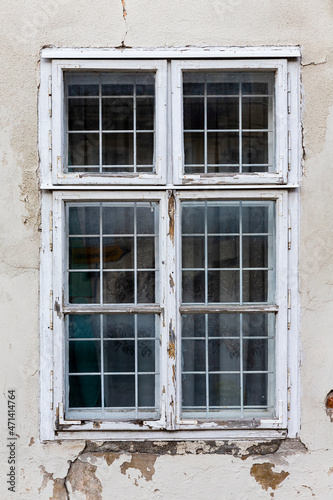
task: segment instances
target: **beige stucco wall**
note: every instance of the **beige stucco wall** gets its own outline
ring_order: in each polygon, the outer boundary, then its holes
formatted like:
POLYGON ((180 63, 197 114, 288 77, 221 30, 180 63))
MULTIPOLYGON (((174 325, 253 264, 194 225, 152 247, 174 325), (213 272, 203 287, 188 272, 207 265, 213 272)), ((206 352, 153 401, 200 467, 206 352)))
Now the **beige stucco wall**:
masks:
POLYGON ((0 406, 0 498, 45 499, 102 499, 164 498, 169 499, 233 499, 237 500, 306 498, 333 499, 333 424, 326 413, 324 403, 326 395, 333 387, 333 126, 333 4, 331 0, 209 0, 140 0, 101 0, 97 3, 84 0, 3 1, 0 6, 1 23, 0 38, 0 159, 1 163, 0 204, 0 288, 1 328, 0 369, 3 395, 0 406), (116 47, 124 44, 131 47, 266 45, 301 45, 302 53, 304 175, 301 182, 300 294, 301 300, 301 443, 289 442, 282 444, 277 452, 240 458, 244 446, 227 453, 214 453, 214 448, 184 446, 174 447, 162 454, 134 453, 127 447, 123 451, 106 447, 97 451, 92 445, 83 453, 85 442, 41 444, 39 440, 39 277, 40 209, 37 140, 37 97, 39 81, 39 51, 43 46, 80 47, 116 47), (12 494, 7 491, 7 403, 5 397, 8 388, 15 388, 17 393, 18 471, 17 492, 12 494))

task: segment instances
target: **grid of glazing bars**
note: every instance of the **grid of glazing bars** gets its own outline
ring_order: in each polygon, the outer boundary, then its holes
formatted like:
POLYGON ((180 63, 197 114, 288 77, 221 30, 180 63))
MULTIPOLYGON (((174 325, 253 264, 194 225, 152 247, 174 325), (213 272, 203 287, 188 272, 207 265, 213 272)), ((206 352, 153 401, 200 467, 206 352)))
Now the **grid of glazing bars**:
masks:
POLYGON ((275 297, 275 233, 274 202, 253 202, 249 201, 219 202, 208 201, 204 202, 182 202, 183 215, 186 207, 200 208, 204 208, 204 231, 200 232, 184 233, 182 230, 182 243, 185 237, 204 237, 204 267, 192 267, 184 265, 184 255, 182 261, 183 289, 183 296, 182 303, 187 304, 191 302, 183 299, 186 292, 184 289, 184 273, 189 271, 195 273, 199 272, 204 273, 204 294, 202 294, 203 300, 196 300, 192 302, 206 304, 215 303, 250 304, 253 302, 274 303, 275 297), (221 267, 219 266, 208 268, 208 237, 239 237, 239 266, 221 267), (209 273, 221 271, 230 272, 238 272, 239 276, 239 288, 238 292, 239 300, 230 300, 230 296, 227 300, 218 301, 209 299, 209 273), (208 233, 208 218, 207 209, 211 207, 231 207, 238 208, 239 226, 239 231, 220 233, 208 233), (267 266, 257 267, 247 267, 243 265, 243 237, 267 237, 267 266), (267 293, 263 294, 262 300, 248 301, 243 300, 244 291, 243 272, 255 272, 255 271, 267 273, 266 286, 267 293), (243 231, 243 207, 248 208, 262 207, 267 209, 268 213, 268 231, 256 232, 255 231, 247 233, 243 231))
MULTIPOLYGON (((96 203, 91 202, 89 203, 71 203, 66 205, 67 215, 67 220, 70 221, 69 209, 97 209, 100 215, 96 221, 96 231, 90 234, 78 233, 72 233, 69 229, 69 224, 67 224, 67 271, 69 287, 67 289, 67 301, 70 303, 86 303, 83 296, 79 299, 72 298, 70 294, 71 286, 73 282, 73 275, 81 273, 83 279, 91 282, 95 291, 91 301, 87 297, 87 302, 99 304, 126 303, 137 305, 147 303, 158 303, 159 299, 158 274, 159 235, 158 228, 158 204, 154 202, 150 203, 139 202, 117 203, 108 202, 96 203), (103 260, 105 246, 104 242, 106 238, 122 239, 133 238, 133 262, 134 266, 124 268, 118 267, 114 269, 105 268, 103 260), (77 268, 70 267, 70 240, 76 239, 93 238, 99 239, 99 263, 94 269, 81 267, 77 268), (103 232, 103 227, 104 209, 108 209, 109 207, 133 209, 133 232, 125 233, 107 233, 103 232), (109 300, 105 296, 106 288, 105 284, 108 274, 114 274, 118 272, 118 277, 124 276, 125 277, 133 273, 133 300, 123 301, 121 299, 113 301, 109 300), (154 267, 138 268, 138 237, 142 240, 146 238, 154 239, 154 267), (138 216, 137 214, 138 208, 147 208, 153 213, 154 221, 154 228, 153 232, 142 233, 138 234, 138 216), (140 291, 145 283, 146 287, 146 300, 140 291), (140 281, 141 287, 138 286, 138 273, 141 276, 140 281)), ((125 278, 124 288, 127 283, 125 278)))
MULTIPOLYGON (((261 411, 274 413, 274 397, 275 359, 274 355, 275 313, 267 313, 267 327, 265 335, 252 335, 247 336, 243 334, 243 314, 239 313, 239 369, 231 371, 225 370, 222 365, 219 370, 209 370, 209 342, 214 340, 234 342, 238 340, 235 336, 228 336, 222 331, 217 335, 211 335, 208 328, 209 314, 204 314, 205 320, 204 335, 191 336, 182 331, 182 358, 183 400, 182 411, 187 418, 196 417, 202 412, 205 418, 212 417, 217 412, 226 413, 230 416, 243 417, 249 414, 246 410, 255 410, 257 414, 261 411), (211 375, 239 375, 239 394, 240 404, 214 405, 210 404, 210 379, 211 375), (254 340, 260 343, 267 342, 267 360, 265 369, 257 370, 253 369, 249 370, 244 369, 244 342, 253 342, 254 340), (265 401, 265 405, 244 403, 244 382, 246 375, 259 375, 267 376, 266 386, 262 395, 265 401), (199 375, 205 375, 205 405, 185 405, 186 395, 184 391, 186 384, 184 380, 188 375, 192 376, 199 375), (205 370, 184 370, 186 362, 184 358, 189 355, 184 350, 184 341, 198 342, 200 340, 205 342, 205 370)), ((268 268, 263 268, 269 272, 267 297, 263 302, 271 305, 275 299, 275 209, 274 202, 239 201, 235 202, 204 202, 184 202, 182 207, 204 207, 204 233, 186 233, 186 236, 205 236, 205 268, 200 269, 205 272, 205 296, 204 305, 211 305, 208 296, 208 249, 207 206, 239 206, 239 233, 224 233, 225 236, 239 235, 239 257, 240 267, 236 270, 240 272, 239 288, 239 302, 231 302, 234 306, 234 313, 237 314, 237 306, 252 305, 252 302, 243 302, 242 284, 242 272, 247 269, 242 266, 242 236, 246 236, 248 233, 243 233, 242 214, 242 207, 266 207, 268 214, 268 232, 249 233, 252 237, 264 235, 268 237, 268 268)), ((189 316, 201 313, 197 311, 191 312, 191 305, 186 303, 189 316)), ((214 303, 214 313, 223 314, 224 310, 218 313, 218 304, 214 303)), ((249 309, 247 314, 256 315, 261 315, 266 313, 254 313, 249 309)), ((193 392, 200 390, 194 383, 193 392)), ((188 270, 182 263, 182 272, 188 270)), ((182 322, 184 327, 184 319, 187 315, 185 314, 182 322)))
MULTIPOLYGON (((146 306, 157 303, 159 294, 158 280, 159 230, 159 205, 155 202, 80 202, 82 203, 66 203, 67 265, 67 283, 70 284, 72 274, 83 273, 90 275, 94 288, 98 289, 95 302, 89 302, 101 306, 105 304, 103 280, 105 279, 104 273, 134 273, 134 292, 132 304, 140 306, 139 314, 123 313, 122 317, 134 318, 134 338, 128 336, 111 338, 104 335, 107 318, 120 317, 118 304, 124 305, 124 302, 107 302, 109 311, 105 314, 98 314, 98 308, 91 317, 95 320, 94 332, 91 338, 84 337, 89 328, 82 335, 71 337, 69 331, 70 317, 73 321, 79 316, 71 313, 67 315, 66 331, 67 343, 67 362, 66 370, 68 415, 84 417, 93 411, 97 417, 102 418, 112 415, 112 418, 157 418, 159 403, 159 360, 160 356, 159 339, 159 315, 154 316, 154 336, 138 336, 138 322, 147 315, 146 306), (103 269, 104 239, 109 237, 120 239, 133 238, 133 268, 103 269), (125 343, 134 342, 134 353, 135 359, 134 370, 127 366, 125 372, 105 370, 106 342, 110 345, 115 342, 120 343, 120 347, 125 343), (83 254, 86 250, 86 261, 91 257, 90 246, 85 242, 85 238, 98 239, 99 270, 82 267, 78 269, 70 268, 71 240, 80 239, 85 243, 83 254), (137 238, 149 238, 154 240, 153 249, 154 268, 138 269, 137 238), (153 273, 151 301, 141 303, 138 299, 138 272, 148 272, 153 273), (113 388, 107 381, 112 377, 134 377, 135 381, 133 406, 126 400, 126 391, 113 388), (105 229, 105 208, 128 209, 128 213, 123 212, 123 219, 117 222, 116 226, 121 227, 123 232, 108 233, 105 229), (138 357, 142 342, 153 344, 154 367, 147 371, 140 369, 138 357), (101 393, 98 401, 81 404, 70 391, 80 390, 88 397, 92 386, 101 393), (139 382, 145 376, 154 377, 154 383, 149 385, 145 392, 153 398, 154 404, 143 404, 147 399, 142 402, 142 389, 139 382), (79 368, 84 365, 87 353, 74 359, 74 348, 88 349, 88 357, 95 359, 94 366, 86 370, 79 368), (119 405, 115 406, 107 404, 113 389, 115 397, 120 396, 119 405), (124 232, 130 225, 134 229, 130 232, 124 232), (138 210, 144 210, 139 217, 138 210), (96 318, 100 320, 96 326, 96 318), (139 400, 141 393, 141 405, 139 400)), ((67 287, 67 303, 88 304, 82 293, 78 300, 71 300, 70 287, 67 287)), ((106 214, 115 217, 117 214, 106 214)))
MULTIPOLYGON (((228 172, 232 173, 239 172, 263 172, 274 171, 273 159, 274 153, 274 73, 269 73, 258 75, 258 73, 224 73, 225 77, 220 76, 220 81, 225 83, 238 84, 238 93, 219 93, 207 92, 207 86, 215 80, 218 73, 202 73, 184 72, 184 85, 194 77, 193 83, 196 76, 202 81, 204 86, 203 95, 198 92, 193 94, 184 92, 184 112, 185 110, 185 103, 192 99, 202 97, 203 101, 204 127, 191 129, 184 126, 184 142, 186 145, 186 135, 190 133, 203 133, 204 144, 203 153, 204 163, 198 162, 192 163, 188 162, 185 155, 185 173, 206 173, 219 172, 224 173, 228 172), (238 96, 238 116, 239 124, 237 128, 222 128, 220 129, 208 128, 208 99, 223 99, 227 101, 238 96), (208 133, 215 133, 219 133, 238 134, 238 162, 218 163, 208 162, 208 133), (244 99, 267 99, 267 118, 268 128, 243 128, 243 109, 244 99), (263 148, 267 148, 267 157, 268 161, 264 163, 255 162, 247 163, 243 162, 243 134, 261 133, 267 133, 267 141, 263 148), (243 84, 251 85, 251 79, 254 84, 267 83, 268 92, 266 93, 243 91, 243 84)), ((248 146, 244 150, 246 155, 250 147, 250 140, 248 146)), ((215 148, 218 148, 218 140, 216 140, 215 148)))
MULTIPOLYGON (((155 73, 124 73, 112 73, 86 74, 79 77, 72 73, 65 74, 66 112, 65 140, 68 162, 68 171, 81 171, 98 173, 109 172, 113 173, 124 172, 154 172, 155 166, 154 154, 155 148, 155 91, 154 87, 155 73), (76 99, 87 100, 98 99, 98 129, 93 130, 69 130, 70 110, 69 102, 76 99), (124 101, 124 106, 127 100, 133 101, 133 128, 111 130, 103 127, 103 121, 104 117, 103 104, 113 100, 124 101), (104 148, 104 139, 107 134, 131 135, 133 140, 132 161, 127 162, 121 161, 114 164, 108 164, 103 160, 106 155, 104 148), (75 134, 86 135, 86 140, 83 144, 83 148, 90 148, 93 160, 87 163, 83 161, 85 153, 78 150, 73 152, 78 158, 83 158, 76 163, 69 162, 74 148, 70 146, 70 137, 75 134), (153 116, 146 116, 146 123, 152 122, 153 128, 144 127, 137 128, 137 103, 144 99, 152 100, 153 116), (123 93, 113 95, 109 93, 104 93, 103 88, 109 84, 125 87, 123 93), (137 91, 138 86, 144 86, 148 78, 149 80, 148 87, 154 89, 140 96, 137 91), (144 161, 138 161, 139 149, 145 159, 151 159, 146 165, 144 161), (126 87, 133 87, 133 93, 125 93, 126 87), (148 144, 144 145, 143 135, 148 136, 148 144), (138 143, 138 134, 140 135, 143 146, 138 143), (149 134, 152 138, 149 142, 149 134), (70 91, 71 87, 75 90, 70 91)), ((114 151, 118 149, 120 145, 114 144, 114 151)), ((123 150, 132 149, 127 146, 123 145, 123 150)), ((125 114, 119 117, 124 118, 125 114)))
POLYGON ((94 414, 100 418, 105 418, 109 413, 114 418, 157 418, 159 405, 159 317, 154 315, 154 336, 138 336, 138 315, 134 314, 134 337, 127 336, 121 337, 108 337, 105 333, 107 316, 112 321, 112 315, 100 314, 93 317, 95 323, 92 327, 92 338, 82 337, 81 333, 71 335, 70 321, 75 322, 78 316, 68 314, 66 323, 67 349, 67 365, 66 369, 67 375, 67 406, 69 412, 81 414, 89 409, 89 413, 94 409, 94 414), (121 343, 134 342, 134 359, 135 363, 134 370, 118 371, 107 370, 105 366, 106 352, 104 348, 105 343, 121 343), (152 356, 154 368, 147 371, 140 369, 138 357, 140 350, 138 345, 143 342, 154 344, 152 356), (74 351, 82 347, 85 351, 85 359, 81 357, 77 360, 79 365, 85 365, 89 370, 85 371, 75 367, 74 351), (144 389, 142 380, 143 376, 154 377, 154 383, 144 389), (122 387, 112 387, 111 377, 122 377, 122 387), (134 387, 126 387, 125 379, 134 376, 134 387), (118 397, 118 403, 115 407, 107 404, 110 400, 110 392, 114 402, 118 397), (86 363, 87 353, 89 358, 94 357, 94 365, 86 363), (132 398, 128 393, 134 389, 134 405, 130 404, 132 398), (80 399, 77 395, 78 391, 82 393, 80 406, 80 399), (144 401, 139 401, 139 393, 143 397, 144 401), (147 404, 147 395, 150 404, 153 400, 153 405, 147 404))

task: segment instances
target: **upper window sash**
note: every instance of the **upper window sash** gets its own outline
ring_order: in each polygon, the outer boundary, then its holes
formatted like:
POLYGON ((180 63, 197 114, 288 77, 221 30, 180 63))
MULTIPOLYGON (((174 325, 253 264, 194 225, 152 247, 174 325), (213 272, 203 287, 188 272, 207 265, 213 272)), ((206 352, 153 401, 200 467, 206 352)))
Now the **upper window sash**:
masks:
MULTIPOLYGON (((196 60, 172 61, 172 96, 173 180, 175 184, 215 184, 282 184, 287 182, 288 164, 288 123, 287 116, 288 112, 287 97, 288 90, 287 77, 287 59, 277 60, 196 60), (245 84, 251 82, 251 78, 267 84, 267 98, 263 96, 258 97, 267 107, 266 117, 267 123, 260 125, 263 131, 259 133, 268 135, 264 139, 267 157, 264 161, 266 167, 262 165, 257 172, 249 166, 242 168, 241 155, 242 150, 246 154, 246 145, 242 143, 242 109, 249 97, 242 90, 245 84), (189 139, 184 140, 184 130, 190 130, 191 126, 186 115, 187 111, 184 106, 184 84, 188 80, 198 80, 202 79, 202 89, 198 89, 202 99, 202 152, 199 158, 194 159, 195 164, 201 164, 201 168, 190 167, 191 161, 186 161, 186 151, 189 147, 185 144, 189 139), (223 132, 213 130, 210 122, 209 107, 206 102, 215 98, 214 92, 209 90, 209 83, 214 85, 214 80, 219 80, 218 85, 229 76, 234 82, 234 98, 228 94, 228 103, 234 100, 235 108, 234 112, 240 115, 234 119, 235 124, 218 127, 223 132), (215 132, 234 135, 236 157, 231 168, 227 167, 218 167, 219 173, 213 172, 216 168, 209 169, 209 149, 212 136, 215 132), (236 92, 237 85, 240 90, 236 92), (206 131, 212 128, 212 132, 206 131), (253 174, 248 172, 254 170, 253 174)), ((218 99, 222 98, 221 90, 218 99)))
POLYGON ((148 60, 150 61, 118 60, 101 61, 63 60, 52 60, 52 153, 51 160, 53 184, 88 185, 97 185, 164 184, 166 179, 166 104, 167 94, 166 61, 148 60), (117 101, 120 118, 116 130, 102 119, 102 109, 107 107, 109 100, 117 101), (154 101, 154 115, 148 131, 147 106, 145 101, 154 101), (137 129, 140 104, 141 108, 140 133, 137 129), (118 143, 122 143, 123 157, 119 157, 118 143), (154 81, 154 88, 146 91, 147 97, 142 87, 151 87, 154 81), (80 88, 85 82, 88 92, 82 92, 80 88), (123 119, 124 113, 130 116, 127 122, 123 119), (119 93, 117 86, 125 90, 119 93), (149 161, 144 158, 138 159, 149 155, 149 161), (125 95, 126 87, 130 95, 125 95), (88 120, 83 118, 88 112, 88 120))

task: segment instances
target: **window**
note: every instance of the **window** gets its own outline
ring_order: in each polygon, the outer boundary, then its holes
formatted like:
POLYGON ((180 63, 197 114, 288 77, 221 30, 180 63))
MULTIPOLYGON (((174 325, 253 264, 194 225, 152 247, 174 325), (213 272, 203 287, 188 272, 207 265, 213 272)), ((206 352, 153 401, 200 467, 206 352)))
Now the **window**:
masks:
POLYGON ((42 372, 51 376, 42 380, 41 432, 45 439, 76 437, 78 432, 117 439, 132 438, 170 439, 171 429, 180 440, 229 436, 274 436, 287 434, 287 420, 293 416, 289 434, 297 428, 296 409, 291 410, 291 379, 296 389, 297 342, 290 346, 287 331, 296 327, 296 312, 291 310, 291 300, 297 300, 297 278, 287 270, 297 262, 297 237, 291 246, 291 217, 297 214, 297 175, 298 66, 294 54, 276 59, 231 59, 225 58, 181 59, 178 51, 172 61, 157 51, 150 51, 145 59, 94 59, 57 58, 53 51, 43 51, 40 130, 44 221, 41 281, 42 372), (53 103, 46 113, 47 96, 53 103))

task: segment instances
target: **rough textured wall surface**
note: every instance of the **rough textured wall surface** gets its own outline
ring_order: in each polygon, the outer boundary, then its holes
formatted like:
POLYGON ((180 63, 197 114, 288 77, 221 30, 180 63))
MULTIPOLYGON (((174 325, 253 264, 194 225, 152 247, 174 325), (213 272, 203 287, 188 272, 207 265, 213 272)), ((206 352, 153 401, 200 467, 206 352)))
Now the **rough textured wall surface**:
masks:
POLYGON ((0 498, 68 500, 131 499, 202 499, 206 498, 234 500, 312 498, 323 500, 333 498, 333 422, 325 407, 325 397, 333 388, 333 257, 333 167, 333 3, 329 0, 279 0, 268 2, 264 0, 185 0, 181 1, 115 0, 92 2, 85 0, 36 0, 32 2, 2 0, 0 7, 1 20, 0 45, 0 159, 1 163, 0 206, 0 283, 1 333, 0 366, 3 394, 15 387, 17 396, 18 472, 16 494, 7 491, 7 403, 4 396, 0 407, 0 498), (88 443, 82 441, 42 444, 39 440, 39 327, 38 323, 40 222, 40 202, 37 139, 37 100, 39 80, 39 51, 44 46, 77 47, 119 47, 123 45, 133 47, 275 45, 300 45, 302 49, 303 167, 301 186, 300 290, 301 302, 301 442, 288 441, 267 447, 252 443, 178 444, 164 449, 88 443))

